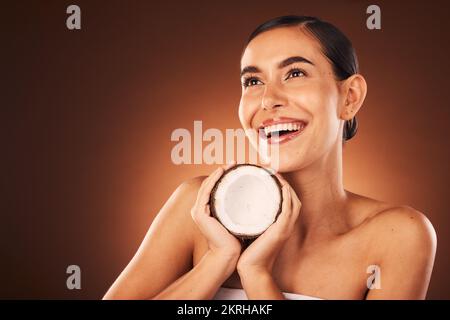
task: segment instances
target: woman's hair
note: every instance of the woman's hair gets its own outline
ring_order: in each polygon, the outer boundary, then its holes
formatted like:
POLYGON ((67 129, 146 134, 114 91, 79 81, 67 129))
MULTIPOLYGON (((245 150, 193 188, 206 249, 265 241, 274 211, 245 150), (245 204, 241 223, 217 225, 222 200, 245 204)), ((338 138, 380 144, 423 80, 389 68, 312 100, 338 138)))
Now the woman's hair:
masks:
MULTIPOLYGON (((340 30, 330 23, 323 21, 315 17, 290 15, 275 18, 265 22, 257 27, 251 34, 247 41, 246 46, 258 35, 266 31, 277 28, 282 27, 299 26, 307 31, 320 43, 323 53, 331 63, 335 77, 339 80, 344 80, 354 74, 359 72, 358 62, 356 54, 351 42, 340 30)), ((356 116, 349 120, 345 121, 343 132, 343 141, 349 140, 356 134, 358 126, 356 116)))

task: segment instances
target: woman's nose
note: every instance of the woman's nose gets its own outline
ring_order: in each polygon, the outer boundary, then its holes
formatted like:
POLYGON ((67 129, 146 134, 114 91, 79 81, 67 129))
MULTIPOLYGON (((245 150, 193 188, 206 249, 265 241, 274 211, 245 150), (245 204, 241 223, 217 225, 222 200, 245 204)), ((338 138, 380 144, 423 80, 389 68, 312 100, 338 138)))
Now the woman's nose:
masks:
POLYGON ((279 88, 274 85, 266 85, 262 99, 261 105, 264 110, 270 110, 279 107, 283 106, 287 103, 286 102, 282 93, 279 88))

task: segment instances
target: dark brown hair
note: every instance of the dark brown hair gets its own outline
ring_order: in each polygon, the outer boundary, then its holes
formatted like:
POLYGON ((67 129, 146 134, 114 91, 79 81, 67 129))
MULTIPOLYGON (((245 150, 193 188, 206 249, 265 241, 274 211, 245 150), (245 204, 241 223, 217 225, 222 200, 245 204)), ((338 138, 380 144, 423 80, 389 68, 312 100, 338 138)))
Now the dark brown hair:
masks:
MULTIPOLYGON (((265 22, 260 25, 252 32, 247 41, 247 45, 258 35, 266 31, 276 28, 294 26, 300 26, 305 28, 320 44, 324 55, 330 62, 337 80, 344 80, 354 74, 359 72, 358 60, 354 49, 349 39, 337 28, 333 25, 320 19, 315 17, 305 16, 290 15, 275 18, 265 22)), ((356 116, 349 120, 345 121, 343 132, 343 141, 349 140, 356 134, 358 127, 356 116)))

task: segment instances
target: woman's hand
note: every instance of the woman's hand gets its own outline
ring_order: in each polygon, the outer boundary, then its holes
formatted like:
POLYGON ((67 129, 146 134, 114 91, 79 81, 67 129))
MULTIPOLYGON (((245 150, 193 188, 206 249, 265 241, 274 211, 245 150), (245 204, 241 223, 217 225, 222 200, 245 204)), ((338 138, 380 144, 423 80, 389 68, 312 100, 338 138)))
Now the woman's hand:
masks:
POLYGON ((220 167, 204 180, 198 192, 196 201, 191 211, 192 218, 200 230, 207 240, 210 251, 215 255, 230 258, 238 258, 241 252, 241 245, 238 239, 233 236, 217 219, 211 216, 209 205, 210 194, 215 184, 221 176, 223 172, 234 164, 231 164, 225 167, 220 167))
POLYGON ((238 260, 237 269, 242 279, 248 275, 272 273, 273 265, 281 249, 294 230, 294 226, 300 211, 301 203, 295 192, 283 178, 276 174, 282 185, 282 194, 283 198, 282 207, 282 211, 276 221, 243 252, 238 260))

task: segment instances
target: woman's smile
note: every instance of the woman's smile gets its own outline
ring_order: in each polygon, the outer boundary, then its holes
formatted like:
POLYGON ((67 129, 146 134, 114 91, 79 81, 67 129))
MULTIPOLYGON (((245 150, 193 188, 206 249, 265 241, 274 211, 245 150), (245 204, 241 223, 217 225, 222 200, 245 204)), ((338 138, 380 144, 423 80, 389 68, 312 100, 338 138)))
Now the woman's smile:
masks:
POLYGON ((265 141, 269 144, 282 144, 292 140, 300 135, 305 129, 308 124, 307 120, 285 117, 278 117, 264 120, 258 128, 259 136, 265 141))

